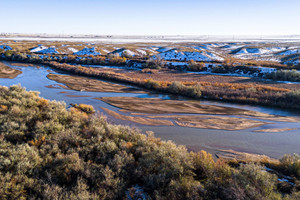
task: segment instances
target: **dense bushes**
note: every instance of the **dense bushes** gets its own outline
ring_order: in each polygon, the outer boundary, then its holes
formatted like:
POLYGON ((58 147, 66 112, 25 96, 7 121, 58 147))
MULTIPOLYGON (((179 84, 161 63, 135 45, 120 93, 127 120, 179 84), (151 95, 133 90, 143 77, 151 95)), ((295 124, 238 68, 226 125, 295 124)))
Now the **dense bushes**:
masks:
MULTIPOLYGON (((282 199, 282 195, 278 192, 276 187, 277 181, 276 176, 264 171, 260 166, 252 164, 246 164, 236 168, 231 167, 221 160, 214 162, 211 155, 203 151, 196 153, 189 153, 184 146, 178 146, 171 142, 165 142, 155 137, 150 133, 146 136, 133 129, 127 127, 108 124, 104 117, 91 115, 72 110, 67 111, 64 103, 39 98, 37 92, 27 92, 18 86, 7 87, 0 87, 0 103, 1 107, 0 124, 0 199, 139 199, 269 199, 282 199)), ((287 199, 292 199, 297 197, 295 193, 285 197, 287 199)))
POLYGON ((83 64, 88 65, 106 65, 121 66, 125 66, 126 64, 127 59, 125 57, 113 56, 97 56, 91 55, 87 56, 63 55, 52 55, 48 54, 44 55, 39 55, 32 53, 23 53, 11 51, 6 51, 2 53, 0 51, 0 58, 7 60, 17 61, 21 62, 38 63, 50 62, 53 61, 61 63, 83 64))
POLYGON ((196 62, 192 60, 190 61, 189 62, 187 66, 187 70, 190 71, 202 71, 207 70, 205 63, 199 62, 201 63, 197 62, 196 62))
POLYGON ((160 57, 155 58, 157 59, 148 59, 145 63, 143 67, 145 68, 154 69, 160 69, 164 67, 165 66, 164 62, 160 59, 160 57))
POLYGON ((201 85, 199 84, 191 86, 187 86, 180 82, 176 81, 175 81, 167 87, 167 91, 173 94, 176 94, 186 96, 198 98, 202 97, 201 96, 201 85))
POLYGON ((296 70, 279 70, 277 71, 265 74, 266 78, 273 79, 271 80, 287 81, 296 82, 300 82, 300 72, 296 70))
POLYGON ((296 177, 300 179, 300 156, 296 154, 292 155, 286 155, 282 157, 279 161, 280 161, 280 165, 279 163, 278 168, 286 174, 288 174, 296 177))

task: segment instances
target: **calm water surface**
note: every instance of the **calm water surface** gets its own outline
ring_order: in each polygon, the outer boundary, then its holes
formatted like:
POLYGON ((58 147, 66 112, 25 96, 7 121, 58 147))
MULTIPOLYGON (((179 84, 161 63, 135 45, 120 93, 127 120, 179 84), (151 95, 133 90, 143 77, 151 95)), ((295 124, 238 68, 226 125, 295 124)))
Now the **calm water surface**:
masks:
MULTIPOLYGON (((296 153, 300 154, 300 123, 282 122, 277 122, 273 124, 264 125, 258 128, 254 128, 236 131, 230 131, 210 129, 201 129, 173 126, 147 126, 138 124, 131 122, 116 119, 108 115, 108 120, 113 123, 128 125, 139 128, 143 133, 147 131, 153 131, 156 137, 159 137, 165 140, 171 140, 178 144, 182 144, 193 150, 197 150, 204 149, 212 153, 216 153, 220 149, 241 151, 251 153, 264 154, 276 158, 280 157, 284 154, 291 153, 296 153), (275 133, 261 133, 252 131, 260 129, 268 129, 270 128, 297 128, 297 130, 275 133)), ((109 105, 99 100, 92 99, 96 97, 114 97, 119 96, 147 98, 175 99, 184 101, 188 99, 182 97, 153 93, 140 94, 132 93, 114 93, 92 92, 83 92, 61 88, 61 87, 50 88, 45 86, 61 84, 51 80, 46 77, 49 73, 66 74, 65 72, 58 71, 54 71, 50 67, 39 65, 23 67, 24 66, 13 66, 8 62, 4 63, 11 67, 20 70, 24 72, 14 79, 0 79, 0 85, 8 86, 18 84, 20 84, 28 90, 40 91, 40 96, 52 100, 65 101, 68 107, 71 103, 81 103, 93 105, 99 112, 104 112, 99 107, 104 107, 112 110, 118 112, 118 108, 109 105), (79 95, 87 97, 71 97, 66 95, 79 95)), ((254 106, 200 100, 199 103, 206 104, 215 105, 239 108, 257 111, 272 114, 287 116, 300 116, 299 112, 291 110, 287 110, 258 106, 254 106)))

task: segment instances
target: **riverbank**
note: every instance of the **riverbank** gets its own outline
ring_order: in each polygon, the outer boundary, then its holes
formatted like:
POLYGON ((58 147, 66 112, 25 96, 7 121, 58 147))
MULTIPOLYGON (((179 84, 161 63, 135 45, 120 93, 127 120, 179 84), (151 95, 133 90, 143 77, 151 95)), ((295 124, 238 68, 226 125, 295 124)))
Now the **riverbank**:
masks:
MULTIPOLYGON (((260 156, 229 151, 218 151, 219 158, 216 162, 206 151, 190 152, 183 146, 179 146, 170 141, 164 141, 157 138, 150 132, 146 135, 126 126, 112 125, 102 116, 93 115, 81 109, 71 108, 67 110, 64 103, 49 100, 39 97, 37 92, 28 92, 19 86, 11 87, 0 87, 0 116, 2 164, 1 173, 10 175, 1 176, 0 189, 0 198, 50 198, 76 196, 82 195, 92 198, 103 198, 107 197, 117 199, 124 197, 130 191, 140 190, 140 186, 145 189, 141 192, 148 197, 157 198, 173 199, 180 193, 181 197, 187 197, 191 194, 198 199, 212 199, 216 193, 221 199, 231 199, 232 195, 245 198, 262 198, 295 199, 299 190, 299 155, 284 155, 281 160, 271 159, 266 156, 260 156), (91 172, 97 172, 98 176, 91 176, 91 172), (251 186, 251 193, 245 192, 251 186), (229 158, 235 156, 238 160, 229 158)), ((85 108, 93 107, 81 105, 85 108)))
POLYGON ((22 73, 21 71, 14 69, 11 68, 4 64, 0 62, 0 78, 6 78, 13 79, 17 77, 18 75, 22 73))
POLYGON ((268 106, 273 106, 287 108, 300 109, 299 101, 300 97, 297 92, 290 89, 254 84, 253 85, 238 83, 228 83, 208 82, 194 81, 174 81, 172 82, 167 79, 164 81, 158 81, 154 78, 159 76, 159 74, 152 76, 154 79, 142 79, 132 74, 123 73, 122 71, 115 71, 95 68, 91 68, 66 64, 62 64, 55 62, 45 62, 45 64, 55 68, 76 74, 125 83, 145 88, 156 91, 180 95, 193 98, 202 98, 214 100, 261 105, 268 106))
MULTIPOLYGON (((290 119, 299 116, 298 110, 281 109, 273 107, 269 107, 229 103, 225 103, 221 101, 213 101, 201 99, 199 100, 193 100, 176 95, 170 95, 166 93, 152 92, 149 90, 144 90, 145 93, 128 93, 124 91, 120 93, 95 91, 91 92, 85 91, 73 90, 65 85, 47 78, 48 74, 66 75, 72 77, 78 77, 70 73, 59 70, 43 65, 31 64, 27 65, 9 62, 5 62, 6 65, 14 69, 22 70, 23 74, 13 79, 0 79, 0 84, 7 86, 20 84, 29 90, 40 91, 41 96, 48 99, 67 102, 67 106, 71 104, 88 104, 93 105, 97 113, 105 113, 108 117, 109 122, 119 124, 127 125, 138 128, 144 133, 150 130, 154 132, 156 136, 166 140, 171 140, 178 144, 186 145, 189 150, 198 151, 203 149, 215 155, 217 149, 222 149, 231 150, 256 154, 264 154, 275 158, 279 158, 285 154, 289 154, 300 151, 298 147, 297 141, 299 141, 299 123, 290 119), (277 115, 267 119, 256 117, 250 117, 247 119, 269 123, 260 127, 240 130, 236 131, 222 130, 222 128, 229 128, 225 126, 220 129, 216 126, 206 126, 211 122, 218 122, 211 117, 201 118, 200 120, 207 120, 204 124, 206 128, 194 128, 183 126, 179 126, 174 120, 178 121, 178 114, 172 114, 175 118, 166 119, 173 122, 174 126, 161 125, 157 126, 140 124, 135 121, 117 119, 110 115, 106 114, 105 110, 100 108, 101 106, 121 115, 137 117, 146 117, 140 113, 119 112, 118 108, 96 99, 102 97, 137 97, 142 99, 146 98, 166 100, 178 100, 183 104, 186 102, 196 102, 204 107, 207 105, 215 105, 227 108, 228 112, 225 117, 240 118, 238 115, 230 115, 230 111, 234 108, 238 108, 244 110, 259 112, 271 115, 277 115), (277 128, 283 129, 290 128, 296 128, 297 130, 284 131, 278 134, 268 133, 259 133, 253 131, 263 129, 275 129, 277 128)), ((98 79, 96 78, 79 76, 85 80, 93 82, 98 79)), ((108 84, 115 84, 117 88, 120 85, 113 81, 104 81, 108 84)), ((127 84, 120 84, 125 87, 132 88, 127 84)), ((214 110, 208 115, 213 115, 214 110)), ((164 117, 159 120, 166 120, 164 117)), ((226 120, 221 122, 226 124, 226 120)), ((113 70, 107 68, 104 70, 113 70)), ((199 116, 204 114, 195 114, 199 116)), ((170 114, 162 114, 161 116, 170 114)), ((186 117, 182 120, 186 121, 186 117)), ((232 122, 237 122, 238 120, 232 122)))

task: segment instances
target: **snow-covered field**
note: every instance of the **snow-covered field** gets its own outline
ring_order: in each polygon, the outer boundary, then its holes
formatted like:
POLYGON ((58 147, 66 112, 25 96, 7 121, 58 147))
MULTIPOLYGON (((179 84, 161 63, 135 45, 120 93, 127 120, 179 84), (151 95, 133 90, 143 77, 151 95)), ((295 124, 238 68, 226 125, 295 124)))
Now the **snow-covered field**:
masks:
POLYGON ((133 57, 144 58, 159 58, 168 61, 174 61, 187 62, 192 60, 202 62, 222 62, 225 60, 244 60, 243 61, 252 60, 274 62, 280 64, 298 65, 300 54, 300 38, 293 38, 289 40, 285 38, 273 39, 275 38, 267 38, 258 40, 257 38, 249 39, 242 38, 240 39, 233 39, 218 37, 209 38, 201 37, 185 37, 181 36, 175 37, 152 37, 148 36, 140 37, 121 37, 80 38, 36 38, 28 37, 0 38, 0 49, 4 51, 21 48, 15 44, 26 43, 35 43, 29 48, 21 50, 38 54, 71 54, 79 56, 86 56, 109 55, 119 56, 131 58, 133 57))
POLYGON ((222 61, 225 59, 211 52, 205 51, 198 51, 194 52, 184 51, 179 51, 175 49, 172 50, 166 51, 153 56, 153 58, 157 58, 158 57, 164 60, 168 60, 187 61, 192 61, 190 60, 197 61, 209 62, 216 61, 222 61))

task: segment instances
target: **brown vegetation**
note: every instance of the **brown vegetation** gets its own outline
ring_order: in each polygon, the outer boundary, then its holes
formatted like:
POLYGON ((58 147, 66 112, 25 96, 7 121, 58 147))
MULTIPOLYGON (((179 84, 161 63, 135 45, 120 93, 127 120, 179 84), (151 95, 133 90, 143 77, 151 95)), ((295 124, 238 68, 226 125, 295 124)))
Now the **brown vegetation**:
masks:
POLYGON ((13 69, 6 65, 0 62, 0 78, 6 78, 13 79, 17 77, 18 75, 22 73, 21 71, 14 69, 13 69))
POLYGON ((283 107, 294 108, 299 109, 300 107, 299 102, 294 99, 298 99, 297 94, 288 89, 262 85, 248 84, 242 84, 238 83, 234 84, 230 83, 224 83, 200 82, 202 81, 194 82, 185 81, 180 82, 176 81, 172 82, 166 81, 158 81, 150 79, 143 80, 131 75, 127 73, 117 73, 112 71, 96 70, 98 69, 69 65, 52 62, 47 64, 53 67, 78 74, 91 76, 105 79, 127 83, 147 88, 152 90, 156 90, 189 97, 198 98, 201 96, 210 99, 220 100, 254 104, 283 107))
POLYGON ((0 199, 144 199, 184 199, 205 200, 222 199, 226 200, 235 199, 251 199, 255 200, 280 199, 288 200, 299 199, 299 189, 300 159, 298 155, 287 155, 278 161, 274 162, 266 160, 255 163, 226 162, 221 159, 214 161, 211 154, 204 152, 188 152, 184 146, 178 146, 171 142, 162 141, 151 134, 144 135, 132 128, 108 124, 104 117, 87 114, 74 108, 68 111, 63 103, 40 98, 36 92, 27 92, 18 86, 0 87, 0 113, 0 199), (292 177, 295 184, 288 187, 282 187, 276 173, 272 173, 265 170, 264 166, 268 166, 276 172, 279 171, 292 177))

